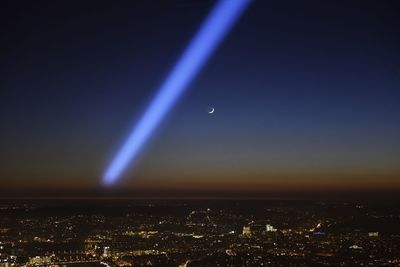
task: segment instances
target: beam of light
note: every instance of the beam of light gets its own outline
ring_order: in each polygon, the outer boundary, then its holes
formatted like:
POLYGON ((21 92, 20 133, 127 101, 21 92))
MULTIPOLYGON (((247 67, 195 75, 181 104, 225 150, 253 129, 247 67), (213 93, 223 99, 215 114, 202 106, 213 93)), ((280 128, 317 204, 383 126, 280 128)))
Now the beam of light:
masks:
POLYGON ((189 45, 186 49, 150 104, 109 166, 103 177, 103 184, 108 185, 112 184, 117 180, 129 163, 137 157, 138 153, 157 126, 203 66, 212 53, 230 30, 252 0, 219 0, 189 45))

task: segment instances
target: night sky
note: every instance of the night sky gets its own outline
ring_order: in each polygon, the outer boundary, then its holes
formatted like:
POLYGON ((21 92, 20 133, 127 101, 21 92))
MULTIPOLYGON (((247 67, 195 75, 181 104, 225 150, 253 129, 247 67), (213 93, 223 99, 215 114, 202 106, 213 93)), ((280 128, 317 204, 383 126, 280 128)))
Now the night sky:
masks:
MULTIPOLYGON (((396 1, 271 1, 257 0, 251 5, 145 146, 138 161, 126 172, 119 186, 125 188, 155 190, 294 190, 400 188, 400 15, 400 3, 396 1), (215 107, 215 114, 206 113, 209 106, 215 107)), ((214 1, 190 0, 144 1, 7 1, 1 3, 1 42, 0 117, 2 124, 0 135, 0 185, 2 189, 30 188, 35 189, 100 189, 102 174, 120 146, 213 6, 214 1)))

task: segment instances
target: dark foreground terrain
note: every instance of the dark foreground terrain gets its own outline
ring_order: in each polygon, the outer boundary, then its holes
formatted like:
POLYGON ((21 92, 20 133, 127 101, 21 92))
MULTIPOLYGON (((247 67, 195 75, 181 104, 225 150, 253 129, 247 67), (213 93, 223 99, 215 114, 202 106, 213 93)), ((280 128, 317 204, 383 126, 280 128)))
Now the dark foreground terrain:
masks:
POLYGON ((350 201, 250 200, 137 200, 130 199, 54 200, 8 200, 0 201, 0 266, 220 266, 400 266, 400 210, 394 202, 377 203, 373 201, 350 201))

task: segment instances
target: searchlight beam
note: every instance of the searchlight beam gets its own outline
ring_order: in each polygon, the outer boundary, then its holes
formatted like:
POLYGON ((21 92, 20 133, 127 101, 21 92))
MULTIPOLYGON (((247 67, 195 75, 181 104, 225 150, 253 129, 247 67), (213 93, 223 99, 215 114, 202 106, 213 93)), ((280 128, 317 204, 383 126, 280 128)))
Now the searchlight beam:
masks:
POLYGON ((108 185, 112 185, 118 179, 129 164, 134 161, 141 149, 157 126, 165 116, 177 100, 204 65, 212 53, 230 30, 252 0, 219 0, 201 27, 179 59, 154 98, 118 152, 105 172, 103 178, 103 184, 108 185))

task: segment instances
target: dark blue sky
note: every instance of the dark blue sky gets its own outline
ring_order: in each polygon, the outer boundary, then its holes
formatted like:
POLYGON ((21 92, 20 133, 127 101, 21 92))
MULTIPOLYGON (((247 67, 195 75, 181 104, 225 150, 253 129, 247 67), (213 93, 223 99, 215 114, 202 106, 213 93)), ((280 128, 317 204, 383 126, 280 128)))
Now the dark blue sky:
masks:
MULTIPOLYGON (((141 188, 174 188, 267 189, 317 188, 335 186, 342 188, 391 187, 400 185, 400 33, 400 5, 394 1, 258 1, 254 2, 219 48, 144 149, 140 162, 127 173, 125 186, 141 188), (212 104, 216 114, 207 115, 206 108, 212 104)), ((2 77, 1 82, 0 115, 3 125, 0 135, 0 185, 12 187, 24 186, 93 188, 98 186, 104 169, 161 84, 211 8, 214 1, 178 1, 97 1, 89 2, 52 1, 17 3, 9 1, 1 11, 4 27, 2 31, 1 58, 2 77)))

